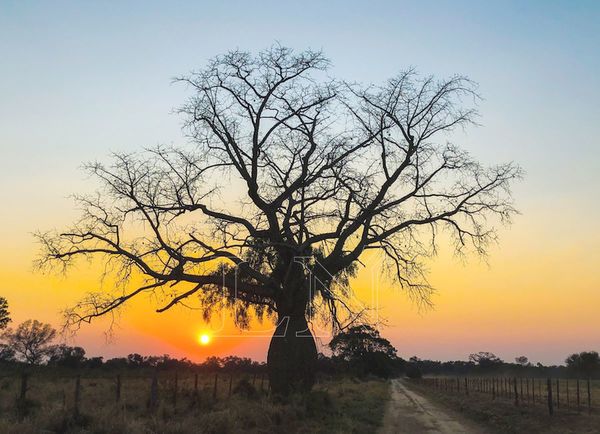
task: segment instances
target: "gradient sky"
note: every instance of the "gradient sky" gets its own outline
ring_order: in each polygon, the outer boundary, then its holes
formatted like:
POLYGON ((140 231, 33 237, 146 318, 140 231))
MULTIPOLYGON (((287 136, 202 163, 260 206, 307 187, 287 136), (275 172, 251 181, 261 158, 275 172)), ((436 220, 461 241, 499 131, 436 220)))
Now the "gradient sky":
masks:
MULTIPOLYGON (((30 232, 64 226, 78 216, 69 195, 94 188, 79 169, 82 162, 105 158, 110 151, 134 150, 158 144, 183 143, 179 118, 171 113, 188 95, 185 87, 171 84, 171 78, 202 67, 208 58, 233 48, 260 50, 277 41, 294 48, 322 48, 333 61, 332 76, 364 82, 380 82, 409 66, 441 76, 462 72, 479 83, 482 95, 480 127, 470 129, 461 144, 486 163, 516 160, 528 174, 513 191, 521 214, 510 229, 501 229, 501 246, 493 248, 487 265, 476 258, 461 262, 444 249, 430 265, 431 281, 438 290, 433 311, 419 312, 402 293, 381 282, 383 314, 390 324, 383 332, 397 347, 401 356, 464 360, 471 351, 492 351, 508 361, 521 354, 545 363, 560 363, 570 352, 600 348, 600 145, 600 3, 595 1, 433 2, 372 1, 150 2, 31 2, 3 0, 0 6, 0 293, 8 299, 16 322, 32 317, 59 324, 58 312, 86 292, 97 288, 97 275, 83 266, 66 277, 44 276, 31 272, 37 249, 30 232)), ((93 355, 113 356, 133 352, 176 355, 199 360, 210 354, 243 354, 263 360, 268 339, 217 338, 212 346, 198 347, 194 338, 205 326, 192 311, 176 310, 162 315, 154 314, 149 301, 140 301, 123 313, 114 343, 104 340, 105 322, 84 329, 75 340, 93 355)), ((368 292, 372 271, 367 269, 355 283, 358 291, 368 292)))

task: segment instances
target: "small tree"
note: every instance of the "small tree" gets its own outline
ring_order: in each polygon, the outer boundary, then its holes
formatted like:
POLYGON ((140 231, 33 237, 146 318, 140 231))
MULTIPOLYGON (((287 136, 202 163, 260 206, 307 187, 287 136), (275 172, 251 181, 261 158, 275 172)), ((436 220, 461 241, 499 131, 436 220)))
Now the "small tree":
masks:
POLYGON ((381 337, 379 331, 368 325, 360 325, 349 328, 348 330, 338 333, 331 341, 329 346, 334 355, 348 361, 358 358, 367 353, 378 352, 383 353, 392 358, 396 357, 396 350, 387 339, 381 337))
POLYGON ((62 345, 56 345, 49 350, 48 355, 48 363, 49 365, 73 368, 77 368, 82 366, 86 360, 85 355, 85 351, 82 347, 62 345))
POLYGON ((474 353, 469 355, 469 361, 475 363, 482 369, 491 369, 500 365, 503 361, 494 354, 490 352, 480 352, 474 353))
POLYGON ((15 330, 7 329, 3 334, 3 338, 19 358, 30 364, 39 364, 46 356, 50 354, 53 348, 51 345, 52 340, 56 337, 56 330, 49 324, 42 323, 36 320, 27 320, 19 325, 15 330))
POLYGON ((0 297, 0 330, 2 330, 6 328, 11 320, 10 318, 10 314, 8 310, 8 304, 7 300, 3 297, 0 297))
POLYGON ((590 377, 599 371, 600 371, 600 357, 597 351, 590 351, 588 352, 582 352, 573 354, 568 357, 565 361, 568 368, 576 372, 581 375, 588 377, 590 377))
POLYGON ((524 366, 528 365, 529 361, 527 357, 525 356, 519 356, 515 358, 515 362, 519 365, 524 366))
POLYGON ((329 345, 334 355, 349 363, 351 368, 361 375, 372 374, 387 378, 391 375, 394 368, 393 362, 397 359, 396 350, 390 342, 386 339, 381 337, 378 331, 369 325, 357 325, 337 334, 332 340, 329 345))

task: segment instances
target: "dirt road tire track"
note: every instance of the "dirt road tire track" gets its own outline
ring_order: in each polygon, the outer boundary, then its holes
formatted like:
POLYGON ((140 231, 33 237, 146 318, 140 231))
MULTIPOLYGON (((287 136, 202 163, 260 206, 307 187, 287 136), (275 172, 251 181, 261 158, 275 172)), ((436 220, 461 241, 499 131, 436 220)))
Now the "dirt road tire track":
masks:
POLYGON ((488 434, 488 430, 470 421, 453 411, 442 408, 407 387, 405 380, 396 379, 391 381, 391 398, 386 411, 383 425, 378 434, 488 434))

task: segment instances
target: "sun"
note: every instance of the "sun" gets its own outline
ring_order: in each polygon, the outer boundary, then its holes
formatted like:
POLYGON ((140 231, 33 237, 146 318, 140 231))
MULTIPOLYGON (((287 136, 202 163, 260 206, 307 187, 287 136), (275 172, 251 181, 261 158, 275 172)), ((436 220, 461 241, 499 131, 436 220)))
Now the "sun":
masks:
POLYGON ((210 343, 211 339, 210 335, 205 333, 202 333, 199 337, 198 339, 200 344, 203 345, 207 345, 210 343))

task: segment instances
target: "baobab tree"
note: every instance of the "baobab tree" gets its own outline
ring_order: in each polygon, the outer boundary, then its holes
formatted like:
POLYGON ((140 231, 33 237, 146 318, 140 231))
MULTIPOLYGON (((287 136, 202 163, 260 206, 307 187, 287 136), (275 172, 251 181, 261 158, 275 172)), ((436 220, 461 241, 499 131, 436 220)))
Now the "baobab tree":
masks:
POLYGON ((451 240, 458 253, 473 250, 481 255, 496 237, 493 221, 508 222, 514 213, 509 184, 521 175, 519 167, 511 163, 486 167, 449 141, 451 131, 472 124, 476 116, 477 86, 463 75, 440 80, 408 70, 380 85, 363 86, 329 78, 326 72, 330 63, 322 53, 308 50, 300 53, 276 45, 256 55, 236 50, 215 58, 204 68, 178 80, 191 88, 192 97, 179 109, 190 144, 183 147, 158 147, 131 154, 116 154, 110 164, 92 163, 85 167, 102 183, 97 195, 77 198, 83 209, 83 218, 65 232, 37 234, 45 250, 39 265, 68 267, 77 257, 102 256, 123 282, 135 275, 145 276, 145 282, 117 293, 101 292, 91 294, 67 312, 67 324, 76 325, 110 313, 140 294, 152 292, 165 302, 156 311, 161 312, 195 299, 206 315, 224 305, 234 308, 237 325, 247 326, 250 317, 273 318, 276 325, 267 356, 271 386, 278 393, 312 386, 317 352, 310 326, 318 317, 339 330, 356 317, 347 284, 367 250, 379 251, 399 283, 416 300, 428 303, 431 290, 422 271, 423 258, 435 254, 439 240, 451 240), (438 237, 444 229, 450 236, 438 237))

